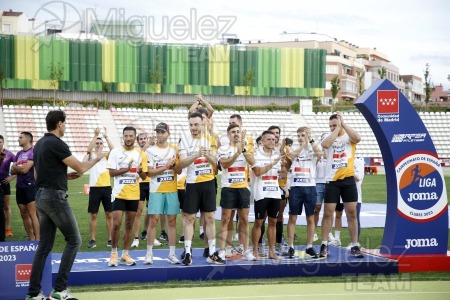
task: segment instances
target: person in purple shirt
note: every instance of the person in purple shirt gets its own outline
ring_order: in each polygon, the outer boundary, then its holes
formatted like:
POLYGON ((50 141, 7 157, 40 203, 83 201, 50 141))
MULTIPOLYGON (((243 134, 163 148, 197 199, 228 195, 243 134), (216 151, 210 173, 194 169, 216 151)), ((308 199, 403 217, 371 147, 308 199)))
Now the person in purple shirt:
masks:
POLYGON ((4 196, 4 207, 5 223, 6 227, 5 232, 6 236, 10 237, 13 236, 11 229, 11 218, 12 214, 10 206, 10 197, 11 193, 10 182, 16 177, 10 175, 10 166, 13 161, 15 157, 12 152, 4 148, 4 137, 0 134, 0 154, 3 158, 3 162, 0 165, 0 189, 2 189, 4 196))
POLYGON ((36 189, 35 185, 33 151, 33 135, 29 132, 23 131, 19 136, 18 140, 19 144, 22 148, 15 157, 15 161, 12 166, 11 171, 11 175, 17 175, 16 186, 16 201, 20 211, 24 226, 28 236, 29 240, 39 240, 39 221, 36 210, 35 199, 36 189))

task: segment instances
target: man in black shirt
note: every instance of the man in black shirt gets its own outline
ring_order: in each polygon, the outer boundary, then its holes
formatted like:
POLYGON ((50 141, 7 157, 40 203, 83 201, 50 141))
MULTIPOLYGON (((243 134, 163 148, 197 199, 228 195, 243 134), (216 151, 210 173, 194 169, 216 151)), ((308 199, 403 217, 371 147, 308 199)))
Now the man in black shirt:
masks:
POLYGON ((34 150, 35 173, 37 190, 36 197, 36 205, 40 218, 40 242, 34 258, 29 287, 29 292, 25 299, 37 299, 42 300, 47 298, 41 291, 41 281, 46 259, 53 246, 57 228, 61 231, 66 241, 66 246, 62 254, 60 268, 50 298, 55 299, 76 299, 67 288, 68 277, 81 242, 81 237, 76 220, 67 200, 67 180, 78 178, 103 158, 104 154, 100 154, 93 160, 81 162, 71 153, 67 144, 60 139, 64 134, 66 127, 66 114, 60 110, 52 110, 46 116, 47 133, 36 143, 34 150), (67 173, 68 167, 72 168, 75 172, 67 173))

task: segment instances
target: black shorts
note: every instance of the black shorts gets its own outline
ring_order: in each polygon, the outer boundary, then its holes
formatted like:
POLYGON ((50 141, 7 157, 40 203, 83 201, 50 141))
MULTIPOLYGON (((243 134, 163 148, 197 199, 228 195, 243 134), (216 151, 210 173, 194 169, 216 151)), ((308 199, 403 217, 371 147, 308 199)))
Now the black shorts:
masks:
MULTIPOLYGON (((149 182, 141 182, 140 184, 139 182, 140 194, 140 201, 148 201, 150 196, 149 189, 149 182)), ((148 204, 147 205, 148 207, 148 204)))
POLYGON ((354 177, 347 177, 342 180, 331 181, 326 184, 325 192, 324 203, 330 203, 335 204, 340 203, 340 198, 344 203, 351 202, 357 202, 358 198, 356 183, 354 177))
POLYGON ((90 187, 89 196, 88 213, 98 213, 101 202, 105 212, 111 212, 112 210, 111 195, 112 190, 111 186, 107 186, 109 187, 90 187))
POLYGON ((344 205, 343 203, 340 203, 336 204, 335 212, 336 211, 342 212, 344 209, 344 205))
POLYGON ((127 200, 116 198, 112 204, 112 210, 115 211, 126 211, 137 212, 139 203, 139 200, 127 200))
POLYGON ((281 199, 269 198, 265 198, 254 202, 254 207, 255 219, 265 219, 266 213, 268 217, 273 218, 277 218, 279 213, 280 207, 280 203, 281 199))
MULTIPOLYGON (((0 188, 2 189, 3 193, 5 196, 10 195, 11 195, 11 188, 10 183, 6 183, 8 184, 0 184, 0 188)), ((2 180, 4 180, 3 178, 2 180)))
POLYGON ((17 204, 27 205, 28 204, 34 201, 35 201, 36 189, 36 187, 34 186, 30 186, 28 187, 16 187, 16 200, 17 204))
POLYGON ((185 200, 186 195, 186 191, 183 189, 179 189, 177 190, 178 194, 178 197, 180 205, 180 209, 184 212, 183 208, 185 200))
POLYGON ((183 206, 183 212, 190 214, 196 214, 199 210, 202 212, 214 212, 216 209, 216 198, 215 179, 205 182, 195 183, 186 183, 186 195, 185 200, 183 206))
POLYGON ((244 209, 250 207, 250 192, 248 188, 232 188, 226 187, 221 189, 221 194, 220 207, 227 209, 244 209))

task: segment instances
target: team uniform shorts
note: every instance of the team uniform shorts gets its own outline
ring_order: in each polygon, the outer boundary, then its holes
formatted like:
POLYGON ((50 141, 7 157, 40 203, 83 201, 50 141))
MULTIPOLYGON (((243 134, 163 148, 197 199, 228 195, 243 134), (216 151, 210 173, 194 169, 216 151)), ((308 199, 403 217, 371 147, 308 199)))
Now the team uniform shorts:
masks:
POLYGON ((109 187, 90 187, 89 194, 88 214, 89 213, 98 213, 101 202, 105 212, 111 212, 112 210, 111 195, 112 190, 111 186, 107 186, 109 187))
POLYGON ((339 204, 341 197, 343 203, 352 202, 357 202, 358 198, 357 189, 355 180, 353 176, 347 177, 341 180, 327 182, 326 186, 324 203, 339 204))
POLYGON ((199 210, 202 212, 212 212, 216 210, 216 196, 215 179, 209 181, 196 183, 186 183, 186 195, 185 200, 183 206, 183 211, 188 214, 196 214, 199 210))
POLYGON ((289 215, 301 215, 304 206, 306 216, 310 216, 314 214, 316 203, 317 197, 316 186, 293 186, 290 191, 289 200, 289 215))
POLYGON ((220 207, 227 209, 244 209, 250 207, 250 192, 248 188, 232 188, 226 187, 221 189, 221 196, 220 207))
POLYGON ((169 193, 150 193, 151 200, 148 206, 148 214, 153 215, 177 215, 180 211, 178 196, 178 192, 173 192, 169 193))
POLYGON ((126 200, 118 198, 115 198, 112 204, 112 210, 115 211, 126 211, 137 212, 139 203, 139 201, 138 199, 134 200, 126 200))
POLYGON ((280 203, 281 199, 271 198, 264 198, 259 200, 255 200, 254 204, 254 208, 255 218, 258 219, 265 219, 266 214, 269 218, 277 218, 279 213, 280 207, 280 203))
POLYGON ((27 205, 28 204, 34 201, 35 201, 36 189, 36 187, 34 186, 30 186, 28 187, 16 187, 16 200, 17 204, 27 205))

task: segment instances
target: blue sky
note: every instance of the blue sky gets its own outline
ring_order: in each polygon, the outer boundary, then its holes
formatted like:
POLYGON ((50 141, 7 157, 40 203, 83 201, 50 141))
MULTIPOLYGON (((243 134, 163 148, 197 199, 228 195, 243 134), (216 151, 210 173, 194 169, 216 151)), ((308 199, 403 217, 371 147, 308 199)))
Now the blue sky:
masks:
MULTIPOLYGON (((70 21, 76 21, 85 9, 91 9, 100 18, 113 17, 127 20, 138 19, 155 26, 154 31, 148 30, 149 34, 158 37, 158 42, 207 43, 216 42, 221 39, 224 32, 228 35, 237 37, 244 41, 277 41, 287 39, 281 32, 315 32, 321 34, 313 36, 319 39, 330 36, 339 40, 345 40, 360 47, 374 47, 389 57, 393 64, 400 68, 400 74, 411 74, 422 77, 426 62, 430 64, 431 81, 435 84, 443 84, 445 89, 450 89, 450 82, 447 78, 450 73, 450 0, 437 0, 421 1, 417 0, 403 1, 382 0, 372 1, 350 0, 333 1, 329 0, 302 1, 232 0, 219 2, 208 0, 185 1, 137 0, 126 1, 94 0, 89 1, 81 0, 66 2, 71 5, 65 5, 60 1, 48 1, 9 0, 1 2, 0 9, 5 10, 23 11, 29 17, 51 18, 51 14, 70 21), (188 30, 178 22, 191 24, 188 30), (167 24, 173 25, 171 30, 167 30, 167 24)), ((310 34, 289 35, 289 37, 302 39, 311 38, 310 34)))

